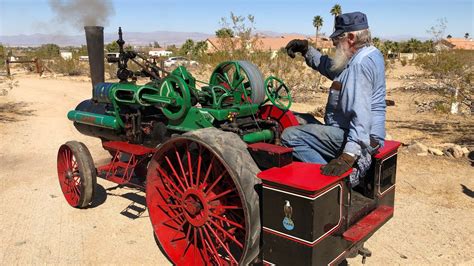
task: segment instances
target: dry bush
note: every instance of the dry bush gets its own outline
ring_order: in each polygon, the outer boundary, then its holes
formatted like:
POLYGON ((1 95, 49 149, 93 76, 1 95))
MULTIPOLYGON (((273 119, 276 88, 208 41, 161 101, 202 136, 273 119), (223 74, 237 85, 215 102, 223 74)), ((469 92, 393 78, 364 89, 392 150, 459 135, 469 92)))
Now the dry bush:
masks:
POLYGON ((79 60, 71 59, 66 59, 58 58, 60 59, 56 59, 53 61, 48 63, 48 67, 52 69, 54 72, 70 76, 75 76, 88 74, 89 73, 89 69, 87 65, 87 64, 77 61, 79 60))
MULTIPOLYGON (((416 65, 426 71, 429 76, 437 81, 438 92, 449 99, 454 105, 462 104, 466 107, 472 110, 473 108, 473 100, 472 95, 473 91, 474 71, 474 51, 460 50, 453 50, 451 51, 442 51, 438 52, 433 55, 420 55, 415 61, 416 65)), ((458 113, 458 109, 456 106, 455 110, 451 110, 452 113, 458 113)))
POLYGON ((404 58, 400 60, 400 62, 402 66, 406 66, 407 64, 407 60, 404 58))
POLYGON ((13 88, 18 86, 18 82, 17 80, 16 82, 12 76, 8 77, 6 76, 2 76, 4 77, 0 77, 0 96, 6 96, 13 88))

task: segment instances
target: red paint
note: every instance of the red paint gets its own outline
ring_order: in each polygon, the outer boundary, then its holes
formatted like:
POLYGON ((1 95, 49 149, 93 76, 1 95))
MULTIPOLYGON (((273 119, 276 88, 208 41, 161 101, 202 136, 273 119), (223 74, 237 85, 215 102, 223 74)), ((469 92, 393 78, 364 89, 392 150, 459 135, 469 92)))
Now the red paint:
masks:
POLYGON ((67 202, 73 207, 78 207, 81 197, 81 193, 83 184, 79 174, 78 162, 74 155, 72 151, 68 146, 64 144, 60 148, 57 159, 57 168, 60 186, 63 193, 67 202))
POLYGON ((374 158, 379 159, 383 158, 392 153, 396 153, 398 148, 401 144, 400 142, 394 141, 388 141, 388 140, 384 142, 384 146, 378 150, 378 152, 374 157, 374 158))
POLYGON ((314 192, 325 188, 339 181, 351 173, 352 169, 340 176, 326 176, 321 173, 321 164, 317 164, 300 162, 294 162, 281 168, 276 168, 276 167, 260 172, 257 176, 265 182, 265 181, 309 192, 314 192))
POLYGON ((243 208, 243 203, 230 172, 215 153, 200 144, 188 139, 176 139, 163 145, 150 161, 146 187, 146 199, 151 222, 158 241, 170 260, 175 265, 237 265, 245 245, 246 227, 244 218, 246 214, 243 208))
POLYGON ((126 143, 128 142, 112 141, 108 141, 110 142, 105 142, 103 143, 103 147, 108 150, 116 151, 118 150, 129 154, 133 154, 137 156, 141 156, 156 151, 156 149, 150 148, 143 146, 134 144, 126 143))
POLYGON ((275 120, 278 121, 280 127, 281 133, 285 128, 289 127, 294 126, 300 125, 299 124, 295 116, 290 110, 284 111, 273 105, 265 105, 261 107, 260 107, 259 111, 258 116, 263 119, 267 119, 270 118, 275 120))
POLYGON ((135 168, 140 161, 147 155, 156 151, 156 149, 148 148, 144 146, 117 141, 112 141, 108 142, 104 142, 103 145, 104 148, 111 151, 116 153, 109 164, 98 167, 97 169, 99 173, 106 172, 105 176, 104 178, 112 182, 119 184, 125 184, 129 183, 133 175, 135 168), (120 160, 121 154, 124 153, 130 155, 128 161, 125 162, 120 160))
POLYGON ((257 143, 256 143, 248 145, 248 149, 249 148, 256 151, 257 150, 261 150, 266 151, 277 154, 283 154, 292 152, 294 150, 291 148, 285 147, 267 143, 259 142, 257 143))
POLYGON ((359 242, 371 233, 375 232, 385 222, 393 216, 394 211, 393 207, 384 206, 380 206, 362 219, 350 228, 345 232, 343 234, 343 238, 354 243, 359 242))

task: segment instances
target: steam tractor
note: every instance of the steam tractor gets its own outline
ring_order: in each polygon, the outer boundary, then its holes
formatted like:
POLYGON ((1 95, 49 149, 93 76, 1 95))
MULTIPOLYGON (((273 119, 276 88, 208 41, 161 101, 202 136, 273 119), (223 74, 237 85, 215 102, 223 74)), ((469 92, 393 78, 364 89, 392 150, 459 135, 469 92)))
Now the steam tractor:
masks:
POLYGON ((91 98, 84 101, 66 115, 80 133, 101 139, 103 147, 111 153, 110 163, 96 167, 86 146, 78 141, 68 141, 59 148, 57 169, 61 188, 68 203, 75 208, 87 208, 93 202, 97 176, 124 186, 133 186, 146 192, 146 204, 157 243, 170 262, 177 265, 228 265, 243 264, 310 265, 342 264, 346 258, 361 254, 364 258, 372 254, 362 245, 372 234, 393 216, 397 154, 399 143, 387 141, 374 157, 370 173, 354 188, 349 181, 350 171, 341 176, 325 176, 320 173, 321 165, 300 162, 292 159, 292 149, 280 145, 281 131, 305 121, 289 110, 292 102, 290 90, 281 79, 271 76, 265 79, 255 65, 247 61, 229 61, 219 64, 206 82, 198 80, 182 65, 169 72, 152 60, 132 51, 125 51, 121 29, 119 28, 119 57, 108 58, 109 63, 118 63, 117 78, 121 81, 114 83, 104 82, 103 27, 85 26, 93 89, 91 98), (131 61, 142 67, 140 71, 131 71, 128 66, 131 61), (137 77, 147 77, 150 81, 142 85, 137 84, 137 77))

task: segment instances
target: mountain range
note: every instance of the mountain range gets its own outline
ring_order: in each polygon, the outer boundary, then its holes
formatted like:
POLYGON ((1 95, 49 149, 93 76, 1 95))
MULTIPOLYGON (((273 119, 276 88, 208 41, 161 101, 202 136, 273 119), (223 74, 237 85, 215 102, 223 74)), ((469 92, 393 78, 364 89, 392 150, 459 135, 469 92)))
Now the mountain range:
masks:
MULTIPOLYGON (((183 43, 188 39, 191 39, 195 41, 201 41, 214 36, 214 34, 195 32, 184 32, 162 31, 155 31, 151 32, 124 32, 123 37, 127 44, 134 45, 147 45, 156 41, 162 46, 173 45, 179 45, 183 43)), ((23 34, 17 35, 0 35, 0 43, 7 46, 39 46, 43 44, 52 43, 62 46, 78 46, 83 45, 86 43, 84 34, 71 35, 49 34, 41 34, 40 33, 27 35, 23 34)), ((258 33, 271 37, 286 35, 306 35, 308 34, 290 33, 282 33, 271 31, 259 31, 258 33)), ((117 40, 118 36, 117 33, 104 33, 104 42, 107 43, 117 40)), ((392 36, 388 38, 383 38, 381 39, 400 40, 404 40, 417 37, 405 35, 403 36, 392 36)), ((422 40, 427 38, 417 38, 422 40)))
MULTIPOLYGON (((184 43, 186 39, 192 39, 196 41, 204 40, 214 35, 196 32, 182 32, 160 31, 155 31, 153 32, 124 32, 123 37, 127 44, 134 45, 147 45, 156 41, 163 46, 174 44, 178 45, 184 43)), ((22 34, 18 35, 0 35, 0 43, 9 46, 39 46, 48 43, 53 43, 62 46, 77 46, 84 45, 86 42, 84 34, 72 35, 48 34, 35 34, 27 35, 22 34)), ((107 43, 117 40, 119 34, 115 33, 104 33, 104 42, 107 43)))

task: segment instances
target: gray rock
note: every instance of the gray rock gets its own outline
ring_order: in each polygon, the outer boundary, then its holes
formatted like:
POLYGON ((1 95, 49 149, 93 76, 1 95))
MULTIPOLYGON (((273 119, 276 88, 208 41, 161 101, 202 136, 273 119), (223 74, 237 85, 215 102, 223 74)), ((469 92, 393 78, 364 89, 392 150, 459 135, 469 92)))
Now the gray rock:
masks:
POLYGON ((462 147, 463 154, 467 156, 468 153, 470 152, 468 148, 466 147, 462 147))
POLYGON ((444 155, 448 157, 453 158, 453 154, 450 152, 449 148, 447 148, 443 149, 443 151, 444 155))
POLYGON ((419 153, 423 153, 428 151, 428 147, 425 145, 419 142, 415 141, 414 143, 408 146, 408 149, 413 152, 419 153))
POLYGON ((439 156, 443 156, 444 155, 443 151, 442 151, 439 149, 431 147, 429 147, 428 150, 429 153, 435 155, 439 156))
POLYGON ((442 148, 449 148, 454 146, 457 144, 451 143, 442 143, 444 144, 436 145, 442 148))
POLYGON ((448 149, 452 154, 454 158, 459 158, 463 157, 464 154, 461 147, 462 146, 456 145, 450 148, 448 148, 448 149))

